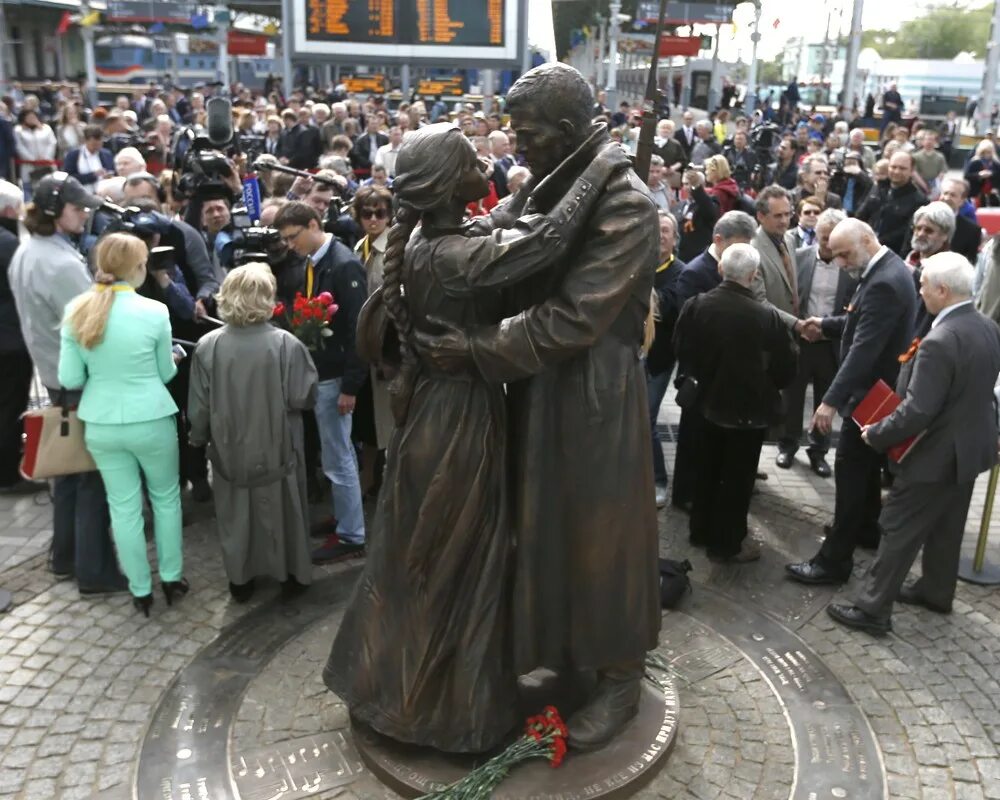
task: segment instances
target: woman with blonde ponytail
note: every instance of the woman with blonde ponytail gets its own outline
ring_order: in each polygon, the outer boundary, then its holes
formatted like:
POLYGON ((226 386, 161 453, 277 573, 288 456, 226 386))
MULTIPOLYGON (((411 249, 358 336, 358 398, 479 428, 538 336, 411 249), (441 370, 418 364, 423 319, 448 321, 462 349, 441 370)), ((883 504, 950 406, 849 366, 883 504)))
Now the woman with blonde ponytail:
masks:
POLYGON ((116 551, 136 607, 148 617, 152 601, 151 573, 147 557, 142 510, 142 479, 143 475, 154 516, 156 545, 163 591, 168 605, 189 590, 182 573, 181 516, 178 463, 178 443, 174 416, 178 410, 165 386, 177 372, 167 308, 161 303, 139 296, 134 291, 146 278, 147 247, 139 238, 123 233, 111 233, 97 243, 94 255, 97 271, 94 288, 70 302, 62 328, 58 375, 62 388, 83 390, 77 413, 85 425, 85 442, 97 465, 106 488, 116 551))
MULTIPOLYGON (((394 183, 396 218, 385 250, 383 284, 368 304, 381 303, 392 324, 383 326, 370 306, 359 321, 359 339, 365 356, 395 375, 390 387, 396 426, 387 450, 385 477, 376 512, 365 568, 336 637, 324 675, 326 685, 348 704, 352 717, 395 739, 452 752, 483 752, 499 744, 517 720, 508 608, 511 568, 511 535, 506 514, 506 420, 502 385, 487 383, 470 364, 464 373, 446 374, 425 367, 413 346, 417 333, 435 330, 437 319, 463 327, 500 322, 499 292, 537 273, 565 254, 572 229, 586 219, 593 202, 572 190, 547 215, 527 215, 509 229, 478 237, 463 221, 465 206, 487 194, 487 178, 472 146, 457 126, 442 122, 410 133, 398 154, 394 183), (395 331, 383 341, 370 331, 395 331)), ((621 151, 600 168, 612 171, 629 163, 621 151)))

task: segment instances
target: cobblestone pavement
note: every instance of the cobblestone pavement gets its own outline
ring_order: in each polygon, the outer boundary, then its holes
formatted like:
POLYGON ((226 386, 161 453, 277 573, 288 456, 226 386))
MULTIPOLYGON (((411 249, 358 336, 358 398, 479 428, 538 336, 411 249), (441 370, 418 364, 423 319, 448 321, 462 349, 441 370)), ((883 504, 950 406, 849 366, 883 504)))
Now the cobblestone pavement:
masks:
MULTIPOLYGON (((128 597, 81 601, 71 583, 56 583, 44 566, 51 514, 43 498, 0 498, 0 587, 13 591, 16 607, 0 617, 0 798, 93 798, 123 800, 132 796, 136 762, 153 711, 175 677, 221 630, 278 594, 276 585, 265 585, 247 607, 230 601, 209 507, 191 507, 185 534, 186 570, 193 592, 170 610, 158 599, 148 622, 133 611, 128 597)), ((744 566, 714 566, 686 544, 686 517, 670 509, 660 514, 662 553, 692 560, 695 590, 682 608, 665 616, 664 637, 684 626, 702 625, 704 635, 726 644, 698 608, 700 600, 716 592, 755 609, 794 631, 846 688, 874 731, 891 798, 1000 799, 1000 594, 998 590, 961 583, 953 614, 946 617, 905 606, 896 607, 893 634, 881 640, 837 627, 822 611, 834 592, 804 589, 780 580, 783 562, 813 553, 832 508, 833 481, 818 479, 801 464, 786 472, 773 467, 774 448, 766 448, 761 464, 770 476, 752 503, 752 528, 766 545, 762 561, 744 566)), ((760 668, 735 647, 730 655, 679 685, 680 725, 677 743, 665 768, 640 798, 787 798, 795 787, 795 763, 785 706, 760 668)), ((251 681, 230 734, 235 749, 273 743, 344 726, 344 706, 324 689, 319 674, 338 620, 332 616, 301 632, 251 681)), ((393 797, 367 779, 321 796, 347 799, 393 797)), ((972 547, 984 494, 982 484, 976 490, 966 543, 972 547)), ((661 423, 675 422, 672 403, 666 402, 661 423)), ((350 564, 316 571, 338 577, 350 564)), ((871 557, 863 553, 856 570, 855 583, 871 557)), ((992 545, 987 558, 997 564, 1000 549, 992 545)), ((799 754, 799 764, 809 764, 809 753, 799 754)))

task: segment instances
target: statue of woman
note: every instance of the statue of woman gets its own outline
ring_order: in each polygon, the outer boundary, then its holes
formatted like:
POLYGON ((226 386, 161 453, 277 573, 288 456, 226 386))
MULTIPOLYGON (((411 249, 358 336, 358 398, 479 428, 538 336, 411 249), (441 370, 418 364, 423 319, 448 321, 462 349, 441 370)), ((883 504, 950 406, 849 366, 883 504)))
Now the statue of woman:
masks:
MULTIPOLYGON (((388 447, 384 481, 374 519, 366 564, 339 629, 323 676, 327 686, 347 702, 352 718, 393 739, 450 752, 483 752, 499 744, 516 723, 516 677, 513 672, 508 613, 511 581, 511 534, 508 526, 506 487, 506 424, 502 386, 488 383, 475 373, 443 374, 420 364, 411 346, 414 331, 434 329, 434 318, 465 328, 500 322, 499 291, 545 268, 566 251, 572 232, 584 224, 593 203, 585 190, 629 165, 623 150, 612 145, 586 172, 549 214, 524 216, 511 228, 476 237, 463 224, 464 208, 487 193, 487 180, 471 143, 454 124, 439 122, 409 134, 396 161, 396 218, 385 254, 384 281, 380 298, 396 333, 398 348, 381 343, 363 355, 386 364, 395 353, 398 367, 392 386, 396 426, 388 447)), ((363 313, 359 328, 367 327, 375 315, 363 313)), ((522 207, 527 194, 512 201, 522 207)), ((359 343, 371 339, 361 329, 359 343)))

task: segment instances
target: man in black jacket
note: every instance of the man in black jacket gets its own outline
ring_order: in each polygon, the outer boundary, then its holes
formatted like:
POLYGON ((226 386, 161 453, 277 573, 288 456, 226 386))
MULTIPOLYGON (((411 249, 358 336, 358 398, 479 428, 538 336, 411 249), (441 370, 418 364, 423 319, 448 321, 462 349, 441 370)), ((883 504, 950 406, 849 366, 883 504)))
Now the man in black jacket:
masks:
POLYGON ((969 189, 968 183, 962 178, 947 178, 942 179, 940 199, 948 204, 956 215, 954 233, 952 237, 950 249, 961 254, 975 267, 983 235, 983 231, 976 222, 963 215, 958 213, 967 200, 969 189))
POLYGON ((905 263, 885 246, 880 244, 870 226, 856 219, 846 219, 837 225, 830 237, 830 251, 839 267, 860 273, 860 283, 844 314, 808 320, 805 337, 816 342, 821 336, 841 339, 841 364, 834 379, 814 415, 812 425, 821 435, 829 434, 835 413, 843 416, 835 461, 836 494, 834 520, 819 552, 810 561, 786 565, 791 578, 809 584, 846 582, 852 571, 854 550, 859 541, 877 545, 879 534, 881 456, 862 442, 860 429, 850 415, 879 379, 894 386, 899 368, 898 356, 906 351, 913 333, 917 300, 912 275, 905 263))
POLYGON ((780 391, 795 377, 797 350, 789 329, 774 308, 756 301, 751 288, 759 263, 759 253, 749 244, 735 244, 726 249, 720 263, 724 281, 716 288, 687 302, 676 325, 674 345, 683 373, 698 382, 697 397, 688 409, 700 415, 700 440, 696 458, 698 468, 689 528, 691 544, 706 547, 711 560, 745 562, 760 558, 760 544, 747 538, 746 518, 765 432, 781 413, 780 391))
POLYGON ((275 217, 274 224, 289 247, 306 259, 305 285, 301 294, 310 299, 328 291, 339 308, 328 325, 332 335, 312 354, 319 374, 319 384, 315 413, 319 429, 323 471, 332 483, 333 515, 337 522, 335 531, 313 555, 314 561, 321 563, 360 553, 364 549, 365 531, 357 458, 351 438, 351 419, 357 395, 367 379, 368 367, 358 354, 354 342, 358 314, 367 297, 366 276, 358 258, 331 234, 324 232, 319 215, 310 205, 295 201, 283 206, 275 217))
POLYGON ((47 484, 22 480, 18 470, 21 451, 21 416, 28 404, 33 365, 23 338, 20 322, 8 278, 8 266, 19 244, 18 221, 22 204, 20 188, 4 180, 0 180, 0 371, 4 376, 0 384, 0 495, 37 491, 46 488, 47 484))
POLYGON ((380 118, 375 114, 370 114, 367 118, 366 131, 358 137, 349 154, 351 165, 356 177, 359 181, 370 176, 371 168, 379 148, 389 143, 389 137, 379 132, 380 118))
POLYGON ((686 265, 673 255, 677 236, 675 219, 669 212, 660 210, 658 214, 660 237, 660 263, 653 282, 656 296, 655 338, 646 357, 646 374, 652 435, 653 461, 656 505, 659 509, 666 504, 668 476, 661 442, 657 430, 657 417, 672 374, 675 360, 672 343, 673 331, 680 309, 676 287, 679 275, 686 265))
POLYGON ((856 213, 855 217, 871 226, 879 241, 899 256, 905 256, 910 246, 906 234, 915 211, 928 202, 927 198, 912 181, 914 159, 911 154, 900 151, 892 155, 889 164, 889 179, 879 183, 856 213))

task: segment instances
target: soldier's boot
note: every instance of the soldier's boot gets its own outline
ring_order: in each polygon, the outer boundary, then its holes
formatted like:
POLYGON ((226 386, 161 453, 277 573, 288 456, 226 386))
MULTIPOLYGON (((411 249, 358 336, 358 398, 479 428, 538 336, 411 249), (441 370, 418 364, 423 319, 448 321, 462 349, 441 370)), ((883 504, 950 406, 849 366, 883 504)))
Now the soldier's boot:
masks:
POLYGON ((596 690, 587 704, 569 718, 568 725, 569 745, 578 751, 596 750, 611 741, 637 713, 643 676, 643 666, 641 662, 633 662, 602 671, 596 690))

